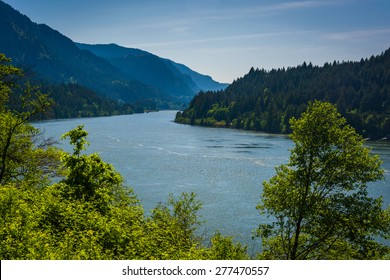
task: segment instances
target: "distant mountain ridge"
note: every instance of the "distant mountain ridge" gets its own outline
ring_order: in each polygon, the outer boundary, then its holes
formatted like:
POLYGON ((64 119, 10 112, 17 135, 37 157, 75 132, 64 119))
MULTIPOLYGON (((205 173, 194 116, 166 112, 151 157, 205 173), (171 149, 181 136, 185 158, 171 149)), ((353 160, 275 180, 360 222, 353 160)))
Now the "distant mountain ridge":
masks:
POLYGON ((5 53, 7 57, 10 57, 15 65, 25 68, 29 68, 43 78, 54 83, 73 83, 82 85, 92 89, 101 94, 114 99, 120 99, 126 102, 133 102, 141 98, 154 98, 159 97, 159 92, 155 89, 149 87, 138 81, 130 80, 118 69, 105 60, 96 56, 89 52, 81 50, 67 37, 45 25, 33 23, 28 17, 21 14, 0 0, 0 52, 5 53))
POLYGON ((148 52, 138 49, 124 47, 114 44, 89 44, 77 43, 76 45, 83 50, 87 50, 100 57, 105 59, 124 73, 128 74, 131 78, 135 79, 164 91, 183 98, 188 97, 192 98, 194 94, 200 91, 221 90, 226 88, 228 84, 219 83, 215 81, 209 76, 200 74, 192 70, 188 67, 182 64, 177 63, 171 60, 162 58, 148 52))
POLYGON ((174 63, 141 50, 125 48, 112 44, 102 46, 100 51, 91 45, 77 44, 67 37, 46 25, 32 22, 27 16, 23 15, 4 2, 0 1, 0 52, 11 58, 16 66, 30 69, 48 82, 57 83, 67 83, 78 84, 93 90, 102 95, 114 99, 132 103, 145 101, 157 103, 164 107, 174 107, 189 101, 199 90, 207 90, 227 86, 211 80, 210 84, 197 82, 201 76, 208 81, 208 77, 193 72, 196 82, 192 79, 191 75, 185 74, 178 70, 174 63))
POLYGON ((182 74, 190 76, 191 78, 195 83, 197 87, 193 89, 197 92, 201 90, 204 91, 217 91, 226 89, 229 85, 228 83, 223 83, 215 82, 210 76, 206 75, 199 74, 199 73, 194 71, 188 67, 186 65, 174 62, 175 61, 167 60, 171 63, 179 70, 182 74))

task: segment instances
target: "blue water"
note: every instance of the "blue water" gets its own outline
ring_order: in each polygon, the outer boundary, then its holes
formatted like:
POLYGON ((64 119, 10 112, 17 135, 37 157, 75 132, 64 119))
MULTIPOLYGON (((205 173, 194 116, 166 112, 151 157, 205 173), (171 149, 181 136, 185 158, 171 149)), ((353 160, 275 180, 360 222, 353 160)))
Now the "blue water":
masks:
MULTIPOLYGON (((122 175, 141 201, 147 213, 160 202, 165 202, 170 193, 178 196, 183 192, 195 192, 204 204, 200 214, 205 222, 202 232, 207 236, 218 230, 252 246, 256 246, 250 237, 261 222, 267 221, 267 217, 260 216, 255 207, 259 203, 262 190, 262 182, 272 177, 275 173, 274 167, 287 162, 292 142, 285 136, 226 129, 219 129, 181 125, 173 122, 175 111, 163 111, 155 113, 128 115, 109 117, 47 121, 33 124, 38 128, 42 129, 46 136, 53 136, 58 139, 61 135, 80 124, 84 124, 89 134, 88 139, 91 143, 88 149, 89 153, 98 152, 105 161, 111 163, 122 175)), ((390 205, 389 171, 390 167, 390 143, 369 143, 373 148, 373 153, 378 153, 384 162, 383 167, 386 171, 386 180, 370 184, 369 192, 374 197, 383 196, 384 206, 390 205)), ((70 151, 70 146, 65 142, 61 142, 62 149, 70 151)))

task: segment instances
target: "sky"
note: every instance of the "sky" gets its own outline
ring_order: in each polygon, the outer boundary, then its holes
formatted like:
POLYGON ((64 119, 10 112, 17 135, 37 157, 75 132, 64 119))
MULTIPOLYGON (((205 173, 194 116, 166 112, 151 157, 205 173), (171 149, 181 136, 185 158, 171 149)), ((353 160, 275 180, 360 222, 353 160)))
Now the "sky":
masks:
POLYGON ((355 61, 377 55, 390 48, 390 0, 307 0, 301 1, 273 0, 93 0, 3 0, 36 23, 45 23, 76 42, 95 44, 115 43, 122 46, 141 49, 186 65, 198 72, 212 76, 217 81, 230 83, 234 80, 248 73, 251 67, 268 70, 299 65, 304 62, 322 66, 325 62, 342 61, 355 61))

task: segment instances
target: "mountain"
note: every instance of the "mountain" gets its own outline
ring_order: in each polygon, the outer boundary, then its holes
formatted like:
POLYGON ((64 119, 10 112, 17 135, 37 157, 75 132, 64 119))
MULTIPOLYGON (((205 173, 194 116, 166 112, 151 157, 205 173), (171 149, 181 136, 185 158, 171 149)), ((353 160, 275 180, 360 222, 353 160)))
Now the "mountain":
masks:
POLYGON ((114 44, 99 44, 95 45, 79 43, 77 45, 80 49, 89 51, 96 55, 105 59, 130 77, 158 89, 162 92, 168 93, 185 101, 189 102, 196 93, 200 91, 220 90, 226 88, 227 84, 218 83, 208 76, 197 73, 186 66, 157 56, 148 52, 142 50, 131 48, 127 48, 114 44))
POLYGON ((226 89, 229 85, 230 84, 224 83, 220 83, 213 80, 211 76, 199 74, 183 64, 181 64, 174 62, 170 60, 167 60, 167 63, 171 63, 175 67, 183 74, 189 76, 195 84, 195 87, 192 89, 197 92, 202 91, 217 91, 226 89))
MULTIPOLYGON (((140 107, 130 104, 117 101, 97 94, 93 91, 80 85, 68 83, 69 84, 61 84, 43 83, 41 82, 39 86, 41 92, 47 93, 54 102, 51 108, 45 112, 34 116, 33 120, 61 119, 68 118, 97 117, 119 115, 145 112, 145 106, 140 107)), ((25 110, 20 102, 22 94, 24 96, 23 87, 19 88, 13 89, 13 93, 10 97, 7 105, 8 109, 12 111, 21 112, 25 110)))
POLYGON ((369 59, 362 59, 358 62, 341 62, 325 63, 323 67, 314 66, 310 63, 304 63, 296 67, 268 70, 251 68, 248 74, 234 82, 224 91, 199 93, 190 103, 188 108, 176 115, 176 122, 197 125, 225 127, 253 130, 275 133, 291 133, 289 121, 291 117, 299 117, 305 110, 308 102, 315 100, 326 101, 336 104, 339 111, 356 130, 365 137, 373 139, 390 138, 390 49, 379 55, 373 56, 369 59))
POLYGON ((207 90, 226 86, 195 72, 186 71, 191 74, 185 74, 179 70, 175 63, 140 50, 121 47, 113 44, 107 45, 95 45, 77 44, 67 37, 46 25, 32 22, 27 16, 23 15, 4 2, 0 1, 0 52, 11 58, 14 65, 33 72, 46 82, 59 84, 66 83, 77 84, 90 89, 101 95, 124 102, 136 103, 139 105, 143 103, 149 108, 151 103, 160 108, 171 108, 187 102, 196 94, 199 89, 207 90), (199 83, 203 76, 209 83, 199 83))
POLYGON ((85 86, 111 98, 119 99, 128 102, 133 102, 140 99, 161 97, 158 90, 143 84, 139 81, 129 79, 126 75, 102 58, 98 57, 87 51, 80 50, 73 41, 46 25, 33 23, 28 17, 21 14, 0 0, 0 52, 4 53, 14 61, 12 63, 23 68, 28 68, 35 72, 43 78, 54 83, 76 83, 85 86))

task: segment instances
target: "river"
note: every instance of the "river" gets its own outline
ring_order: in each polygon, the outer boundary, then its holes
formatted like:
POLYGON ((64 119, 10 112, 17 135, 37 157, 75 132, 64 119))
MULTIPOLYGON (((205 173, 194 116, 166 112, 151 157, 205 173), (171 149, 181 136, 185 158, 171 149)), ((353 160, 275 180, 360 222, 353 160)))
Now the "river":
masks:
MULTIPOLYGON (((161 111, 156 113, 125 115, 109 117, 57 120, 34 123, 34 126, 43 130, 46 136, 53 136, 58 139, 64 133, 83 123, 89 134, 88 139, 91 144, 88 148, 89 153, 98 152, 105 161, 111 163, 122 175, 141 201, 147 213, 160 202, 166 202, 170 192, 176 196, 184 192, 195 192, 204 204, 200 214, 205 222, 203 230, 207 236, 218 230, 224 234, 230 235, 254 248, 258 246, 251 238, 254 231, 260 223, 267 221, 267 217, 260 216, 255 207, 259 203, 262 190, 262 182, 272 177, 275 173, 274 167, 287 162, 292 142, 287 136, 237 130, 199 127, 177 124, 173 122, 176 111, 161 111)), ((373 142, 368 143, 384 162, 382 166, 385 170, 385 180, 369 184, 369 194, 375 197, 382 195, 385 207, 390 204, 389 172, 390 168, 390 143, 373 142)), ((71 147, 66 142, 61 141, 61 147, 65 150, 71 151, 71 147)))

